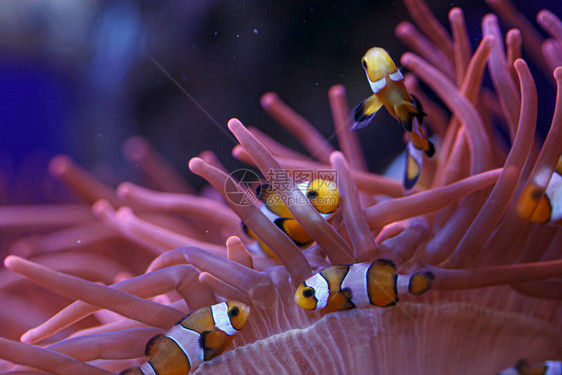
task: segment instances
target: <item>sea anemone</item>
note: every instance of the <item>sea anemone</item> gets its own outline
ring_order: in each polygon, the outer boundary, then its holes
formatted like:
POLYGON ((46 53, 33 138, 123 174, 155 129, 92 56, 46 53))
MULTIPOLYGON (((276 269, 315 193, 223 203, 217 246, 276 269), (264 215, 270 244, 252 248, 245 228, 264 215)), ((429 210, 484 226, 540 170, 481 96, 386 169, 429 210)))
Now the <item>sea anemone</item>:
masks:
POLYGON ((145 140, 136 136, 123 146, 126 157, 136 161, 163 192, 124 182, 115 191, 99 182, 64 155, 51 159, 49 172, 62 180, 91 206, 91 212, 84 205, 28 207, 0 207, 0 223, 23 232, 57 230, 23 238, 13 244, 0 275, 3 325, 0 341, 0 369, 25 373, 107 374, 144 362, 144 346, 150 337, 169 328, 187 312, 226 299, 235 299, 252 307, 247 326, 234 340, 233 349, 199 367, 196 373, 314 374, 345 373, 494 373, 523 359, 538 361, 562 358, 559 334, 562 328, 562 231, 559 226, 532 222, 517 209, 530 185, 542 196, 562 151, 562 21, 545 9, 538 14, 537 21, 552 37, 544 42, 507 0, 488 1, 510 27, 504 46, 496 15, 488 14, 482 21, 482 39, 473 54, 461 9, 453 8, 449 14, 452 36, 440 25, 422 0, 404 1, 417 27, 404 21, 396 29, 397 36, 423 57, 408 52, 399 60, 408 70, 407 87, 422 101, 431 133, 441 141, 435 159, 425 159, 419 186, 407 193, 396 179, 368 172, 356 133, 349 131, 348 108, 344 86, 332 86, 328 95, 340 153, 303 118, 270 92, 260 100, 265 111, 302 143, 312 158, 291 150, 256 129, 247 128, 237 119, 229 120, 228 128, 240 144, 233 149, 233 156, 258 168, 273 183, 297 179, 301 171, 330 174, 338 183, 342 206, 331 224, 326 222, 293 184, 278 194, 316 243, 303 251, 261 213, 252 200, 252 191, 229 174, 211 151, 190 160, 189 169, 206 180, 216 190, 206 189, 206 196, 194 194, 145 140), (395 307, 358 309, 327 314, 302 310, 294 303, 295 286, 320 269, 329 265, 370 261, 379 258, 392 259, 401 274, 426 268, 436 275, 430 291, 422 296, 402 299, 395 307), (551 125, 543 143, 535 138, 538 101, 534 80, 525 60, 521 59, 521 44, 532 62, 555 81, 557 95, 551 125), (279 261, 248 251, 249 238, 242 231, 241 220, 276 254, 279 261), (480 85, 487 64, 494 90, 480 85), (418 79, 430 88, 437 96, 423 95, 418 79), (45 297, 44 288, 68 298, 45 297), (450 119, 438 100, 451 112, 450 119))

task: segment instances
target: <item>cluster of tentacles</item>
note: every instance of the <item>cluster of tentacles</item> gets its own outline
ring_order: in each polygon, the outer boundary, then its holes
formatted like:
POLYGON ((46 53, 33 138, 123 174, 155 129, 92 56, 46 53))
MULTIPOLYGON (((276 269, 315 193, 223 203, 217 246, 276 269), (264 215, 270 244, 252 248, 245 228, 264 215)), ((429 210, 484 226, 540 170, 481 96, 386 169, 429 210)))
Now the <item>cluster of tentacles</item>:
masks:
POLYGON ((125 181, 115 190, 101 183, 64 156, 55 157, 49 171, 85 200, 86 205, 0 206, 1 230, 17 228, 25 236, 12 244, 0 275, 1 322, 0 371, 18 370, 24 373, 91 374, 113 373, 144 361, 144 346, 150 337, 173 326, 186 312, 226 299, 240 300, 251 307, 250 321, 234 342, 234 349, 201 366, 196 373, 357 373, 366 369, 387 373, 493 373, 524 358, 538 361, 559 358, 562 352, 558 333, 562 327, 562 231, 560 227, 534 223, 517 215, 516 202, 529 181, 543 181, 543 192, 549 180, 536 177, 554 169, 562 150, 562 67, 562 27, 562 22, 545 9, 536 20, 553 37, 545 41, 506 0, 489 1, 491 6, 512 27, 503 42, 496 15, 487 15, 482 22, 482 40, 473 54, 461 9, 453 8, 449 15, 452 36, 438 23, 422 0, 405 0, 417 27, 405 21, 396 27, 397 36, 417 54, 406 53, 400 61, 411 73, 405 78, 409 89, 423 102, 430 130, 441 142, 434 160, 425 159, 422 183, 406 196, 399 181, 368 172, 356 133, 348 131, 348 107, 343 86, 332 86, 328 95, 340 151, 336 150, 304 119, 271 93, 262 96, 262 108, 304 145, 313 159, 287 148, 256 129, 249 129, 234 118, 227 125, 240 144, 233 148, 233 156, 258 168, 262 174, 285 180, 296 171, 331 170, 336 176, 342 204, 332 224, 328 224, 295 187, 281 195, 293 215, 316 241, 309 249, 301 250, 254 205, 246 202, 248 187, 236 181, 210 151, 190 160, 189 169, 209 182, 213 189, 197 195, 143 139, 133 138, 124 145, 125 156, 139 164, 154 187, 153 191, 125 181), (294 287, 317 270, 328 265, 369 261, 378 258, 392 259, 402 273, 427 268, 436 275, 431 291, 414 301, 400 301, 396 307, 324 314, 302 310, 294 303, 294 287), (522 44, 529 59, 551 77, 557 88, 556 107, 546 139, 540 144, 534 138, 538 103, 534 81, 526 62, 520 58, 522 44), (281 263, 246 250, 251 240, 242 232, 241 220, 277 255, 281 263), (450 110, 452 116, 421 92, 416 79, 424 81, 450 110), (508 151, 496 137, 492 119, 502 123, 512 145, 508 151), (495 89, 480 87, 486 65, 495 89), (46 288, 68 299, 44 293, 46 288))

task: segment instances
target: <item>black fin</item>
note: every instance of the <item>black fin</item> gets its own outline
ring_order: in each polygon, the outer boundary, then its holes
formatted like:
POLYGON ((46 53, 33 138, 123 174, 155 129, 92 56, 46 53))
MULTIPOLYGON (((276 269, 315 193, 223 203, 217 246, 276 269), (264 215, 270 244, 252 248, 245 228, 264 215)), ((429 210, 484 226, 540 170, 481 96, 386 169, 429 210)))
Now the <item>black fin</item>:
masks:
MULTIPOLYGON (((209 359, 209 355, 211 354, 213 349, 207 347, 206 344, 206 336, 213 331, 203 331, 200 335, 199 341, 199 345, 202 350, 203 350, 204 354, 204 359, 205 361, 209 359)), ((191 367, 191 363, 190 361, 190 365, 191 367)))
POLYGON ((403 184, 405 190, 409 190, 413 188, 414 187, 417 181, 417 179, 411 179, 413 180, 408 179, 404 179, 403 184))
POLYGON ((147 343, 145 349, 145 356, 146 356, 150 357, 149 352, 152 347, 155 343, 160 337, 165 336, 162 334, 158 334, 150 339, 147 343))
POLYGON ((205 350, 206 349, 205 344, 205 338, 209 331, 203 331, 200 335, 199 340, 199 344, 201 349, 205 350))
POLYGON ((350 121, 350 130, 355 130, 360 129, 365 127, 369 124, 376 113, 370 114, 364 114, 365 101, 369 98, 367 98, 357 105, 352 111, 353 117, 353 121, 350 121))
POLYGON ((426 138, 427 141, 429 146, 428 145, 428 150, 424 150, 425 154, 429 157, 432 157, 435 153, 435 147, 433 143, 426 138))
POLYGON ((376 263, 392 267, 396 272, 396 267, 394 262, 392 260, 380 258, 381 259, 378 259, 374 262, 376 263))
POLYGON ((419 113, 414 116, 418 119, 418 120, 420 127, 423 122, 424 117, 428 115, 423 111, 423 109, 422 105, 418 98, 411 94, 410 94, 414 102, 415 107, 418 109, 419 113))

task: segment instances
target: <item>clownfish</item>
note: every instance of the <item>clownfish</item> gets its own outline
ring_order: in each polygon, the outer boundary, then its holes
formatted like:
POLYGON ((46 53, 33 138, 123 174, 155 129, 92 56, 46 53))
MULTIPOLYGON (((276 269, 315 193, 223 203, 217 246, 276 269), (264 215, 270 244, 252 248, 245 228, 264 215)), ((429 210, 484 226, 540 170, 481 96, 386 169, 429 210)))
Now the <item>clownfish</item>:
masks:
MULTIPOLYGON (((404 83, 404 77, 384 48, 375 47, 368 50, 362 59, 362 65, 365 70, 373 95, 364 100, 354 109, 353 114, 354 122, 351 127, 351 130, 363 128, 368 125, 378 110, 384 105, 388 112, 404 127, 406 131, 412 132, 412 122, 413 118, 417 118, 421 123, 426 115, 422 110, 420 104, 407 90, 404 83)), ((426 145, 429 152, 429 145, 426 145)))
MULTIPOLYGON (((264 204, 260 207, 261 212, 278 227, 299 247, 304 248, 312 244, 314 240, 310 236, 298 222, 278 195, 268 183, 257 186, 256 191, 257 198, 264 204)), ((330 221, 334 215, 339 205, 339 192, 335 183, 331 181, 322 179, 314 179, 314 180, 302 182, 296 185, 302 193, 321 215, 325 220, 330 221)), ((256 240, 261 250, 269 256, 273 258, 277 258, 273 251, 264 243, 242 222, 244 231, 251 237, 256 240)))
POLYGON ((517 203, 517 211, 521 217, 526 218, 533 222, 540 223, 544 223, 562 225, 562 156, 561 154, 554 172, 551 177, 545 190, 544 194, 541 194, 542 190, 533 182, 528 185, 523 191, 517 203))
POLYGON ((245 325, 249 316, 250 308, 245 304, 235 301, 228 301, 199 309, 189 314, 181 320, 165 334, 160 334, 149 340, 146 346, 145 355, 151 359, 138 367, 130 368, 123 371, 119 375, 183 375, 223 352, 228 348, 234 337, 245 325))
POLYGON ((397 275, 394 263, 386 259, 379 259, 371 263, 362 263, 347 265, 338 265, 329 267, 309 278, 299 285, 295 294, 295 301, 301 307, 307 310, 322 310, 330 312, 355 308, 364 308, 373 306, 384 307, 395 305, 398 301, 398 296, 405 293, 420 295, 429 289, 435 274, 429 271, 422 271, 409 275, 397 275))
POLYGON ((371 96, 361 102, 352 112, 353 119, 350 130, 366 127, 380 108, 384 105, 387 110, 404 128, 407 132, 409 139, 406 157, 406 170, 404 180, 404 185, 408 190, 415 184, 421 172, 421 166, 423 158, 421 150, 429 157, 433 156, 435 152, 435 147, 431 141, 412 128, 412 120, 416 117, 421 125, 425 115, 420 102, 407 91, 404 82, 404 77, 389 55, 384 49, 376 47, 368 50, 362 59, 362 65, 365 70, 367 78, 373 92, 371 96))
POLYGON ((529 363, 523 360, 518 362, 516 366, 506 369, 498 373, 497 375, 562 375, 562 361, 547 361, 540 363, 529 363))

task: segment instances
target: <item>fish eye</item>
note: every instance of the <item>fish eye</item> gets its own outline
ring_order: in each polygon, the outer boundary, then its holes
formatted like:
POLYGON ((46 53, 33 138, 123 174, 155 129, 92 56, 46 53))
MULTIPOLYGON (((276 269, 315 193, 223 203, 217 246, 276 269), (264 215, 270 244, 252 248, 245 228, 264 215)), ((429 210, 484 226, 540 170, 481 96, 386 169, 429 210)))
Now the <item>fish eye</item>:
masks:
POLYGON ((365 60, 363 58, 362 62, 362 66, 366 71, 367 69, 367 64, 365 60))
POLYGON ((228 315, 231 318, 233 318, 239 315, 239 308, 237 307, 233 307, 229 310, 228 315))
POLYGON ((305 288, 302 293, 303 297, 308 298, 313 297, 315 293, 313 289, 311 288, 305 288))
POLYGON ((307 197, 309 200, 315 198, 319 197, 318 196, 318 192, 314 190, 311 190, 307 192, 307 197))

